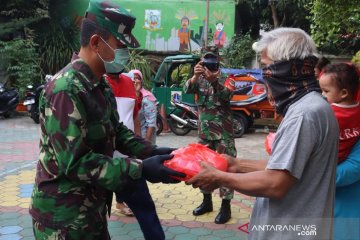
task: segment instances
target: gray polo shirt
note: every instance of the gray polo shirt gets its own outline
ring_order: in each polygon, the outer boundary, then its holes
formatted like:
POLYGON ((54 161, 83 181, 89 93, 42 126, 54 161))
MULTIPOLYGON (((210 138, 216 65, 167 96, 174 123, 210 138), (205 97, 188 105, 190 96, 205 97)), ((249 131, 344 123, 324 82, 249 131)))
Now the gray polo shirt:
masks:
POLYGON ((337 161, 338 143, 338 123, 330 106, 319 93, 311 92, 290 106, 276 134, 271 156, 266 169, 275 169, 288 170, 297 180, 283 199, 257 198, 252 214, 249 227, 250 235, 249 239, 258 240, 264 239, 269 240, 332 239, 332 233, 335 186, 335 174, 337 161))

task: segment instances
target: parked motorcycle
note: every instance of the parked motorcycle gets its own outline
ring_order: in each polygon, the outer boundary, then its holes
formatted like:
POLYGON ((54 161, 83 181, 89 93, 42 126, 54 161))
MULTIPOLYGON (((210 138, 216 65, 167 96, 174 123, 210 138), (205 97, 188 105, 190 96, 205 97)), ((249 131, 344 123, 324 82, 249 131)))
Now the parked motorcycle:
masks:
POLYGON ((5 87, 6 83, 6 81, 4 84, 0 83, 0 116, 2 116, 6 118, 9 118, 10 117, 12 112, 15 111, 16 108, 19 102, 19 95, 16 89, 14 88, 10 88, 8 89, 5 87))
MULTIPOLYGON (((28 85, 27 87, 26 96, 23 104, 27 107, 28 113, 29 111, 30 116, 36 124, 39 124, 39 101, 40 95, 42 91, 44 88, 44 84, 41 85, 35 88, 33 85, 28 85)), ((53 75, 47 75, 46 74, 45 79, 46 82, 50 80, 52 76, 53 75)))
POLYGON ((194 104, 183 102, 172 102, 172 103, 175 107, 171 113, 169 115, 170 119, 169 120, 169 126, 172 132, 177 135, 182 136, 186 135, 187 134, 192 130, 197 130, 198 128, 198 123, 199 115, 198 111, 197 106, 198 105, 194 104))
MULTIPOLYGON (((199 115, 197 106, 198 105, 184 102, 171 102, 175 107, 173 111, 169 115, 170 118, 169 125, 170 128, 173 133, 180 136, 183 136, 187 134, 192 130, 198 130, 198 123, 199 115)), ((233 121, 234 137, 237 138, 241 137, 244 134, 245 130, 242 123, 238 117, 234 116, 233 121)))
POLYGON ((157 115, 156 124, 157 126, 156 135, 160 135, 163 130, 163 119, 160 113, 158 111, 157 115))

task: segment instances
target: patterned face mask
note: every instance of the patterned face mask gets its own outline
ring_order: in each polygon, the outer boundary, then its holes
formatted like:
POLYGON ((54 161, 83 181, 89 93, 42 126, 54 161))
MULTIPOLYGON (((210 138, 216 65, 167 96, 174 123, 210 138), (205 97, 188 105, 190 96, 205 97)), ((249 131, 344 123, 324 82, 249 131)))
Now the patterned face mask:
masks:
POLYGON ((114 59, 111 61, 106 61, 97 53, 100 59, 104 62, 104 66, 106 71, 106 73, 113 74, 119 74, 123 72, 127 63, 128 63, 129 57, 129 52, 128 48, 124 48, 114 49, 104 40, 100 37, 105 44, 112 50, 114 51, 114 59))
POLYGON ((271 98, 275 104, 276 112, 284 116, 289 106, 311 91, 321 92, 318 81, 315 79, 314 68, 317 61, 317 57, 308 57, 303 60, 299 59, 294 59, 283 61, 278 61, 263 68, 263 77, 267 86, 271 93, 271 98))

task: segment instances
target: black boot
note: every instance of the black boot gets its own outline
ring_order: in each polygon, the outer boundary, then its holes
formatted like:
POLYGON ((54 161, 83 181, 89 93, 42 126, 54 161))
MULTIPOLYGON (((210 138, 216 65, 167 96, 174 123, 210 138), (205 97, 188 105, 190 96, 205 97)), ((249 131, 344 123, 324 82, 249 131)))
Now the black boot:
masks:
POLYGON ((199 206, 193 210, 193 215, 196 216, 202 215, 208 212, 214 211, 213 210, 212 198, 211 194, 203 194, 204 196, 203 202, 202 202, 200 206, 199 206))
POLYGON ((223 198, 220 210, 218 215, 216 216, 215 221, 216 224, 223 224, 229 221, 231 217, 231 211, 230 204, 230 200, 224 199, 223 198))

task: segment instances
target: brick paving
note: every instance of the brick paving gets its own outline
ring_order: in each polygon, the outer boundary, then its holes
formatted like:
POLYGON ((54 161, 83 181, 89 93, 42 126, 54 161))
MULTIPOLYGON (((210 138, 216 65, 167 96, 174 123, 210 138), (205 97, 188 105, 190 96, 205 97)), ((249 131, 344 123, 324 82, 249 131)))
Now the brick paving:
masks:
MULTIPOLYGON (((34 239, 32 231, 31 216, 27 213, 34 181, 35 167, 37 160, 39 136, 39 126, 33 123, 31 119, 22 113, 7 119, 0 119, 0 240, 34 239)), ((198 190, 182 183, 174 185, 156 184, 149 183, 150 191, 156 205, 158 214, 165 232, 167 239, 186 240, 221 240, 246 239, 247 235, 237 228, 248 222, 253 204, 254 199, 244 195, 236 193, 232 202, 232 219, 226 224, 218 225, 213 222, 221 203, 217 190, 213 194, 214 211, 202 216, 192 216, 192 210, 202 201, 202 196, 198 190)), ((109 220, 109 229, 112 239, 127 240, 144 239, 135 217, 127 217, 118 212, 113 205, 111 216, 109 220)), ((236 145, 238 152, 238 157, 249 159, 268 159, 264 146, 264 141, 267 134, 261 133, 244 134, 244 138, 236 139, 236 145)), ((197 141, 196 132, 192 131, 189 135, 181 137, 168 133, 162 133, 157 139, 158 146, 180 147, 197 141)))

